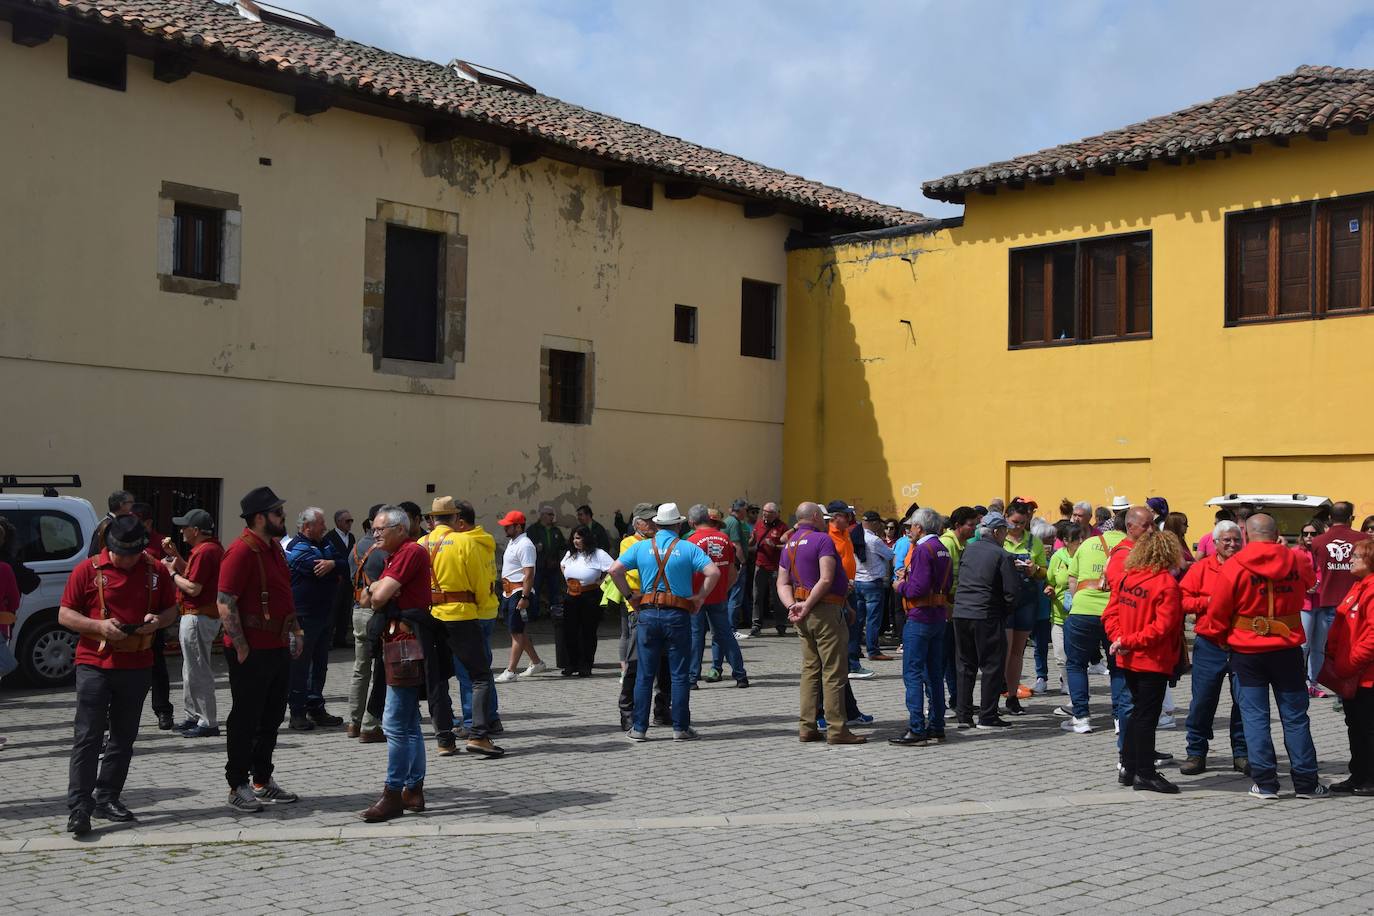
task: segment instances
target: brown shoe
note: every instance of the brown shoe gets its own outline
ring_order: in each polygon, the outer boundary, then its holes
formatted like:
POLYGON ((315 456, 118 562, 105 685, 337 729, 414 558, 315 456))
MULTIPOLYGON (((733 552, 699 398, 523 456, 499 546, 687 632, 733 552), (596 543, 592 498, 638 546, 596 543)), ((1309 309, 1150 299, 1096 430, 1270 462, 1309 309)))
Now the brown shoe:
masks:
POLYGON ((855 734, 851 732, 845 731, 838 735, 826 738, 829 745, 852 745, 863 744, 867 742, 867 737, 855 734))
POLYGON ((346 736, 349 738, 358 738, 361 730, 360 727, 357 723, 349 723, 346 728, 346 736))
POLYGON ((441 757, 448 757, 457 754, 456 742, 452 739, 445 741, 441 739, 437 745, 437 754, 441 757))
POLYGON ((363 820, 370 823, 386 821, 402 815, 404 811, 401 791, 384 788, 381 797, 370 807, 360 814, 363 820))
POLYGON ((380 727, 375 729, 361 730, 359 736, 360 743, 384 743, 386 739, 380 727))
POLYGON ((878 661, 891 661, 895 660, 893 656, 890 656, 884 653, 879 653, 875 654, 870 654, 868 657, 869 660, 878 661))
POLYGON ((411 812, 423 812, 425 808, 425 801, 423 791, 423 779, 412 788, 403 788, 401 794, 401 802, 404 809, 411 812))
POLYGON ((804 743, 820 742, 825 740, 825 736, 822 732, 812 729, 802 729, 799 733, 799 742, 804 743))
POLYGON ((493 758, 498 758, 504 755, 504 750, 496 745, 488 738, 472 738, 467 741, 465 749, 467 754, 493 758))

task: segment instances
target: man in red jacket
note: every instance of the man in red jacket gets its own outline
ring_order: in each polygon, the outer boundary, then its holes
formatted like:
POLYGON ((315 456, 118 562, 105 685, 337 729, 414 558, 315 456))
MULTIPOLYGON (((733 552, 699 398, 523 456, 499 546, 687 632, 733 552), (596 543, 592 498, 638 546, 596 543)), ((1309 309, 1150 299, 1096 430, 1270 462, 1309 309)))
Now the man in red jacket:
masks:
POLYGON ((1304 615, 1308 641, 1305 651, 1307 665, 1306 672, 1309 689, 1317 686, 1317 677, 1324 662, 1326 639, 1335 616, 1335 609, 1357 581, 1351 570, 1354 547, 1361 541, 1368 539, 1369 534, 1350 528, 1354 513, 1354 505, 1346 500, 1332 504, 1330 512, 1331 526, 1313 540, 1311 550, 1318 574, 1319 586, 1313 610, 1304 615))
POLYGON ((1329 796, 1329 789, 1318 781, 1318 762, 1311 735, 1302 648, 1304 641, 1300 612, 1306 592, 1316 579, 1311 566, 1279 541, 1277 525, 1272 517, 1261 513, 1247 519, 1248 544, 1221 568, 1205 612, 1198 619, 1195 632, 1219 645, 1228 645, 1232 653, 1231 666, 1239 685, 1237 693, 1254 784, 1250 790, 1251 796, 1269 801, 1278 797, 1277 763, 1269 727, 1269 691, 1274 691, 1297 798, 1321 798, 1329 796))

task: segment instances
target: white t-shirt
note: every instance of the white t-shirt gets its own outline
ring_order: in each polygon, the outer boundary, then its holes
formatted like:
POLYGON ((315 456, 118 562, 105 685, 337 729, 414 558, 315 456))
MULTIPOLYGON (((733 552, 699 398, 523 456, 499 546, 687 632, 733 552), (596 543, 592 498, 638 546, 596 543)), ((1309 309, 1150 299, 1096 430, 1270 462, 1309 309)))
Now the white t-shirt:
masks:
POLYGON ((565 579, 580 581, 584 585, 589 585, 595 582, 610 569, 614 561, 604 550, 596 549, 592 555, 566 553, 560 563, 565 579))
POLYGON ((525 577, 524 568, 536 566, 536 548, 532 541, 523 532, 508 543, 504 552, 502 564, 502 578, 514 582, 523 582, 525 577))
POLYGON ((888 564, 892 562, 894 558, 893 550, 880 538, 868 529, 864 529, 864 536, 867 558, 857 563, 856 580, 862 582, 885 580, 887 576, 888 564))

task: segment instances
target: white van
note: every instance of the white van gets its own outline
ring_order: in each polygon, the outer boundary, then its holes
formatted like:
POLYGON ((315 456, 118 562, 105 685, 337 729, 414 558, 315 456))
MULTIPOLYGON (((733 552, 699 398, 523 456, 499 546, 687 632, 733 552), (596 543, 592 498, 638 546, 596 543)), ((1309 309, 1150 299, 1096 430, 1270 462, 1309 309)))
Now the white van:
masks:
POLYGON ((1313 518, 1318 512, 1331 506, 1333 502, 1327 497, 1302 494, 1233 494, 1211 498, 1207 502, 1208 506, 1234 509, 1243 506, 1271 515, 1277 521, 1280 533, 1294 543, 1303 526, 1313 518))
MULTIPOLYGON (((42 581, 34 592, 22 596, 11 643, 22 676, 33 686, 50 687, 70 682, 74 676, 74 656, 78 637, 57 623, 58 607, 71 570, 86 557, 88 546, 100 518, 87 499, 57 495, 52 485, 24 483, 22 478, 0 476, 0 512, 17 530, 17 545, 5 545, 6 555, 15 556, 42 581), (5 492, 15 487, 43 487, 45 495, 36 495, 5 492)), ((79 479, 64 483, 79 486, 79 479)))

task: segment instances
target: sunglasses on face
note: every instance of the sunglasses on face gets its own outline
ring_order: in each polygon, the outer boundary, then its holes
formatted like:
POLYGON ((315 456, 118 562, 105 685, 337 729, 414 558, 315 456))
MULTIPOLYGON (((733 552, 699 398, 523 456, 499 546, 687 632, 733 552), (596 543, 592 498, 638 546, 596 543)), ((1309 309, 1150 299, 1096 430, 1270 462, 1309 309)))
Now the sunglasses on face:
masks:
POLYGON ((1312 537, 1316 536, 1317 532, 1313 530, 1303 530, 1300 534, 1304 537, 1312 537))

